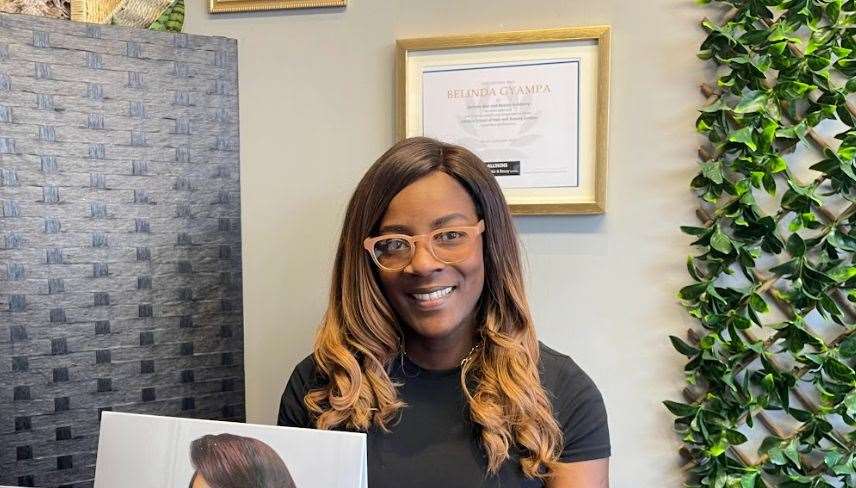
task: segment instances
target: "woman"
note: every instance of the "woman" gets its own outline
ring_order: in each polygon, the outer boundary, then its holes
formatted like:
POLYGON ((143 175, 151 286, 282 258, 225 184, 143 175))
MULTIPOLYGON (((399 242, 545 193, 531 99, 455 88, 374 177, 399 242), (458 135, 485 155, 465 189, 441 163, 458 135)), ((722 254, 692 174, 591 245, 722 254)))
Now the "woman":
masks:
POLYGON ((296 367, 283 394, 278 424, 298 427, 368 432, 368 478, 371 488, 408 487, 539 486, 577 488, 607 488, 610 449, 605 409, 598 388, 570 358, 538 343, 525 296, 516 233, 502 191, 482 161, 467 149, 426 138, 409 138, 394 145, 370 168, 357 187, 347 209, 334 266, 328 307, 317 335, 314 353, 296 367))
POLYGON ((193 441, 190 448, 190 457, 195 471, 190 481, 189 488, 295 488, 295 485, 285 464, 278 454, 268 445, 256 439, 223 433, 218 435, 206 435, 193 441))

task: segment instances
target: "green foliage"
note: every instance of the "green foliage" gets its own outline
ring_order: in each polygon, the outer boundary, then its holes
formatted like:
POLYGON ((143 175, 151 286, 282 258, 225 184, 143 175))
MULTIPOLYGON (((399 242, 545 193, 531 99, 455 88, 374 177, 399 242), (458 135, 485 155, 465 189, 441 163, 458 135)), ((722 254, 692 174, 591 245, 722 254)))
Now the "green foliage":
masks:
POLYGON ((699 112, 695 127, 709 141, 691 186, 707 208, 703 225, 682 227, 700 253, 686 259, 691 283, 679 289, 678 298, 700 326, 699 336, 689 341, 670 335, 672 346, 688 360, 684 369, 689 387, 686 402, 665 401, 693 464, 688 487, 733 488, 783 487, 790 488, 856 487, 856 315, 851 304, 856 301, 856 106, 856 0, 697 0, 703 4, 718 4, 729 10, 721 21, 702 21, 706 36, 697 55, 717 66, 717 79, 704 88, 710 100, 699 112), (793 170, 798 163, 790 155, 797 146, 818 148, 818 159, 808 166, 817 177, 811 182, 800 181, 793 170), (791 417, 799 428, 768 434, 768 411, 777 410, 791 417), (807 324, 808 315, 818 315, 835 334, 820 334, 807 324), (817 136, 819 123, 834 120, 835 139, 817 136), (764 442, 747 451, 749 430, 766 433, 764 442), (772 197, 780 208, 767 215, 755 199, 772 197), (846 210, 829 211, 829 202, 844 202, 846 210), (782 309, 787 320, 772 320, 772 313, 782 309))
POLYGON ((184 0, 175 0, 173 4, 166 9, 164 11, 157 20, 152 23, 148 28, 151 30, 162 31, 181 32, 184 20, 185 10, 184 0))

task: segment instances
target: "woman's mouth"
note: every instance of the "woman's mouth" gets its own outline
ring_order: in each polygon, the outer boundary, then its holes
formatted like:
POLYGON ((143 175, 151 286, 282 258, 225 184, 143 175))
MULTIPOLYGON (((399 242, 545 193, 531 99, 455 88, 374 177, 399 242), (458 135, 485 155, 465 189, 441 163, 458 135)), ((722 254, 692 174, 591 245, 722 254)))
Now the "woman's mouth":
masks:
POLYGON ((432 309, 441 306, 456 289, 455 285, 435 289, 421 293, 408 293, 408 296, 412 298, 419 308, 424 309, 432 309))

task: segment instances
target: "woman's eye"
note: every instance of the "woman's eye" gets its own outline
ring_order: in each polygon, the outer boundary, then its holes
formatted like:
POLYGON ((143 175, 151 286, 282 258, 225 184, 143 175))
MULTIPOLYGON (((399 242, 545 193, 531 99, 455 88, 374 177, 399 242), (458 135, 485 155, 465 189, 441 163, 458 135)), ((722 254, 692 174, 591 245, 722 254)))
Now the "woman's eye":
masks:
POLYGON ((408 249, 406 241, 399 239, 390 239, 381 242, 380 246, 384 252, 394 252, 408 249))
POLYGON ((445 241, 454 241, 462 239, 466 236, 464 233, 457 231, 447 231, 440 233, 436 236, 438 240, 445 241))

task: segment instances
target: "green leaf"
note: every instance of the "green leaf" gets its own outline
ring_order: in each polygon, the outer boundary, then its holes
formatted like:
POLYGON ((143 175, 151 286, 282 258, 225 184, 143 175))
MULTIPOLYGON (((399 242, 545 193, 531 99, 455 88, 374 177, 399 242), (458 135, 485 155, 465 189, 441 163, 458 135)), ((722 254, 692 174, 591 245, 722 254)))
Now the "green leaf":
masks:
POLYGON ((826 7, 826 14, 828 19, 831 24, 835 24, 838 22, 841 10, 842 4, 842 0, 832 0, 826 7))
POLYGON ((839 249, 845 251, 856 252, 856 239, 846 234, 839 233, 837 229, 833 228, 827 236, 827 242, 839 249))
POLYGON ((794 100, 802 97, 811 91, 816 88, 816 86, 797 81, 782 81, 776 85, 775 90, 779 97, 785 100, 794 100))
POLYGON ((678 294, 679 298, 689 301, 695 300, 705 292, 709 284, 704 282, 702 283, 697 283, 683 287, 678 294))
POLYGON ((856 276, 856 266, 852 266, 845 264, 843 264, 826 272, 833 280, 838 283, 842 283, 847 281, 856 276))
POLYGON ((776 447, 780 447, 782 443, 782 439, 774 436, 768 436, 762 441, 759 447, 758 452, 759 454, 763 454, 768 453, 772 449, 776 447))
POLYGON ((775 274, 780 276, 784 276, 793 274, 796 270, 799 262, 795 258, 786 262, 776 266, 770 269, 771 272, 775 274))
POLYGON ((803 227, 803 220, 801 216, 802 215, 796 215, 791 221, 788 226, 788 230, 793 233, 794 232, 796 232, 803 227))
POLYGON ((723 437, 719 437, 716 442, 716 443, 711 446, 707 450, 711 457, 717 457, 723 454, 728 448, 728 444, 727 440, 723 437))
POLYGON ((848 366, 834 358, 828 357, 823 366, 823 369, 833 380, 848 383, 856 380, 856 373, 848 366))
POLYGON ((736 328, 741 330, 745 330, 751 327, 751 322, 748 318, 738 315, 732 316, 732 323, 736 328))
POLYGON ((811 413, 807 411, 799 409, 793 408, 789 408, 789 412, 792 417, 800 422, 809 422, 813 417, 811 413))
POLYGON ((774 392, 775 386, 775 380, 772 374, 768 373, 762 378, 761 383, 762 387, 769 393, 774 392))
POLYGON ((805 242, 803 240, 798 234, 794 233, 795 234, 791 234, 786 243, 786 247, 791 256, 796 257, 800 257, 804 255, 806 250, 805 242))
POLYGON ((767 304, 761 296, 756 293, 752 293, 749 298, 748 302, 750 307, 755 311, 759 313, 766 313, 769 309, 767 304))
POLYGON ((782 127, 776 132, 777 137, 789 139, 800 139, 803 143, 808 144, 806 137, 805 137, 808 131, 808 127, 805 121, 803 121, 798 124, 788 127, 782 127))
POLYGON ((699 109, 700 112, 705 113, 710 113, 717 112, 721 111, 725 109, 730 109, 722 100, 720 97, 716 101, 699 109))
POLYGON ((710 240, 710 246, 714 249, 724 254, 729 254, 732 250, 732 244, 730 240, 726 235, 722 233, 718 225, 717 225, 713 234, 710 240))
POLYGON ((847 413, 852 416, 856 415, 856 390, 852 390, 844 399, 844 403, 847 409, 847 413))
POLYGON ((790 460, 797 466, 801 466, 799 454, 797 450, 798 440, 794 438, 783 451, 784 455, 790 460))
POLYGON ((677 402, 667 400, 663 402, 663 403, 672 414, 679 417, 687 417, 695 415, 699 408, 699 407, 677 402))
POLYGON ((842 314, 842 312, 835 302, 828 296, 828 295, 824 294, 820 296, 819 304, 822 309, 821 312, 825 312, 829 315, 836 317, 840 317, 842 314))
POLYGON ((824 457, 824 462, 827 466, 831 468, 838 464, 842 457, 843 459, 843 454, 837 451, 831 451, 826 453, 824 457))
POLYGON ((759 472, 755 472, 747 473, 740 478, 740 488, 755 488, 756 484, 756 480, 757 480, 759 476, 759 472))
POLYGON ((828 43, 830 39, 835 35, 834 31, 824 29, 822 30, 815 30, 810 37, 808 44, 805 51, 805 54, 811 54, 818 50, 818 48, 822 47, 828 43))
POLYGON ((767 172, 775 174, 784 171, 788 169, 787 163, 785 159, 778 155, 772 155, 767 161, 767 172))
POLYGON ((728 141, 733 142, 744 144, 747 147, 752 151, 754 151, 757 149, 757 145, 753 139, 753 126, 746 126, 733 133, 729 136, 728 141))
POLYGON ((696 356, 701 350, 691 346, 679 338, 675 336, 669 336, 669 337, 674 348, 680 353, 688 357, 696 356))
POLYGON ((731 429, 724 430, 725 437, 730 445, 739 445, 744 443, 748 441, 747 437, 739 431, 731 429))
POLYGON ((680 226, 681 231, 687 234, 696 236, 700 236, 708 232, 709 228, 700 227, 684 226, 680 226))
POLYGON ((856 357, 856 334, 851 334, 846 339, 839 344, 838 349, 839 355, 844 358, 856 357))
POLYGON ((722 166, 720 161, 713 161, 702 164, 702 174, 707 178, 713 182, 717 184, 722 184, 724 180, 722 170, 722 166))
POLYGON ((769 174, 764 174, 762 180, 763 186, 765 190, 769 194, 774 196, 776 193, 776 183, 774 178, 769 174))
POLYGON ((686 264, 688 272, 694 280, 699 281, 703 281, 698 271, 695 266, 693 256, 688 256, 686 264))
POLYGON ((752 113, 760 111, 764 108, 767 102, 768 95, 762 91, 750 91, 743 96, 734 109, 734 112, 740 114, 752 113))
POLYGON ((787 464, 787 460, 784 455, 783 450, 777 447, 769 450, 767 454, 768 454, 771 462, 776 465, 782 466, 787 464))
POLYGON ((856 155, 856 146, 848 144, 842 144, 836 153, 842 163, 850 163, 856 155))

